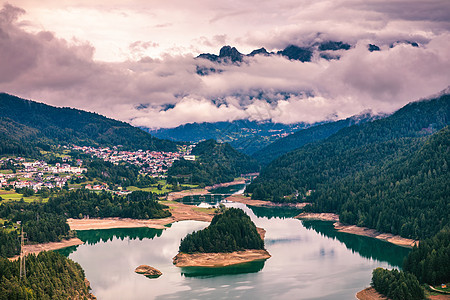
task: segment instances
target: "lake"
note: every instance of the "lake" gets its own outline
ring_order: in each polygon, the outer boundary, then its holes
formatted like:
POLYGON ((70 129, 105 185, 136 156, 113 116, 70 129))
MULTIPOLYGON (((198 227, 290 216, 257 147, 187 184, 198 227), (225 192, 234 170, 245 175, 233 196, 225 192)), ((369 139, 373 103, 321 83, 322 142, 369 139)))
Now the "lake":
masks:
POLYGON ((177 268, 172 263, 172 258, 177 254, 180 241, 185 235, 193 231, 203 229, 209 223, 194 221, 184 221, 175 223, 164 230, 144 228, 78 231, 78 235, 86 244, 59 250, 64 254, 81 264, 91 285, 93 294, 100 299, 228 299, 232 298, 257 299, 355 299, 355 293, 370 285, 372 270, 377 267, 391 268, 401 266, 403 259, 409 253, 408 249, 371 238, 342 233, 335 231, 331 222, 313 221, 302 221, 291 218, 299 212, 291 209, 250 207, 239 203, 226 203, 226 206, 242 208, 258 226, 266 229, 265 245, 272 257, 264 262, 257 262, 226 268, 177 268), (162 271, 163 275, 157 279, 149 279, 134 272, 135 268, 142 264, 150 265, 162 271))

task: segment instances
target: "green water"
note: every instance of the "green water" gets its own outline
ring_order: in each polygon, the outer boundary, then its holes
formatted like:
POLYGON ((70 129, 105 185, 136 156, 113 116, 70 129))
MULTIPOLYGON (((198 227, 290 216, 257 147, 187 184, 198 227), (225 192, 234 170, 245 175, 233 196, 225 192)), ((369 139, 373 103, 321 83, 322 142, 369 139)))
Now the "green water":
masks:
POLYGON ((226 268, 178 268, 172 265, 172 257, 176 255, 180 241, 186 234, 208 226, 206 222, 188 221, 178 222, 164 230, 159 230, 144 228, 79 231, 78 236, 87 243, 61 251, 81 264, 92 286, 94 295, 101 299, 228 299, 232 298, 253 299, 354 299, 355 293, 369 285, 372 269, 380 266, 388 268, 399 266, 410 250, 374 239, 336 232, 331 222, 309 221, 302 221, 289 217, 295 213, 282 209, 270 211, 265 209, 251 208, 239 203, 229 203, 225 205, 242 208, 258 226, 266 229, 266 248, 272 256, 270 259, 226 268), (134 269, 141 264, 146 264, 161 270, 163 275, 157 279, 149 279, 144 276, 134 273, 134 269))

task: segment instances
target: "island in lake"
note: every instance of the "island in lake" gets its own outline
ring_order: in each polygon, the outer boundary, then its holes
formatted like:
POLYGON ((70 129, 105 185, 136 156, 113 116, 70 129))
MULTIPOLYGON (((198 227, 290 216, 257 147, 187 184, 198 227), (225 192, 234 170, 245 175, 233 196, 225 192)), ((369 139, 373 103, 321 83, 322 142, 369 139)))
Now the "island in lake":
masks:
POLYGON ((244 213, 241 209, 229 208, 224 213, 215 216, 208 227, 200 231, 189 234, 182 240, 179 248, 179 252, 173 259, 173 263, 179 267, 220 267, 243 263, 258 260, 265 260, 272 256, 264 249, 264 230, 256 227, 248 215, 244 213))

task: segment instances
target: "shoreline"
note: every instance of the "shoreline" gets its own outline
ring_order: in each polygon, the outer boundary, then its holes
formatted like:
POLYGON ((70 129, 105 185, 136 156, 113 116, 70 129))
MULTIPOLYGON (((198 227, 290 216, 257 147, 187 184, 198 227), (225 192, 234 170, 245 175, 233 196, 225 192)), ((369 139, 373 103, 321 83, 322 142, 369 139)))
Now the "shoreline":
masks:
POLYGON ((176 202, 169 203, 163 203, 169 206, 169 210, 173 215, 170 217, 159 219, 135 219, 112 217, 114 218, 102 218, 80 219, 67 219, 67 223, 69 224, 71 230, 85 230, 102 229, 125 228, 134 228, 145 227, 157 229, 165 229, 167 225, 179 221, 190 220, 210 222, 214 216, 213 209, 211 213, 201 210, 195 210, 196 207, 176 202))
POLYGON ((237 251, 229 253, 195 253, 191 254, 183 253, 178 253, 173 259, 173 264, 178 267, 222 267, 239 264, 260 260, 266 260, 272 256, 266 250, 246 250, 242 251, 237 251))
MULTIPOLYGON (((49 251, 56 250, 72 246, 75 246, 80 245, 85 243, 78 238, 72 238, 67 240, 63 240, 59 242, 52 242, 40 244, 30 244, 24 245, 24 249, 25 255, 32 254, 37 254, 43 251, 49 251)), ((8 259, 12 261, 13 261, 18 259, 21 255, 17 255, 15 256, 8 259)))
POLYGON ((225 200, 242 203, 242 204, 261 207, 289 207, 294 208, 301 209, 310 204, 311 203, 276 203, 268 201, 259 200, 255 200, 250 198, 243 195, 232 195, 226 198, 225 199, 225 200))
POLYGON ((176 192, 172 192, 167 195, 166 200, 169 201, 173 201, 179 199, 180 199, 186 196, 205 195, 210 193, 207 189, 207 187, 200 189, 183 190, 183 191, 176 192))
POLYGON ((337 231, 352 234, 374 238, 381 240, 400 246, 404 247, 411 248, 415 245, 419 245, 419 241, 402 237, 398 235, 394 235, 389 233, 381 233, 373 229, 365 227, 360 227, 356 225, 345 225, 339 222, 339 217, 337 214, 329 213, 302 213, 295 217, 298 219, 311 220, 332 221, 336 223, 332 224, 337 231))
POLYGON ((359 300, 383 300, 388 299, 379 293, 372 287, 368 287, 356 293, 355 298, 359 300))
MULTIPOLYGON (((178 267, 222 267, 239 264, 260 260, 265 260, 272 257, 266 249, 257 250, 255 249, 247 249, 242 251, 236 251, 229 253, 220 252, 218 253, 193 253, 191 254, 179 252, 173 259, 173 264, 178 267)), ((258 233, 263 241, 265 237, 266 230, 260 227, 256 227, 258 233)))
POLYGON ((235 180, 237 181, 223 183, 215 184, 211 186, 206 186, 205 189, 206 190, 208 191, 214 189, 222 187, 226 187, 234 185, 237 185, 246 184, 246 181, 244 180, 235 180))

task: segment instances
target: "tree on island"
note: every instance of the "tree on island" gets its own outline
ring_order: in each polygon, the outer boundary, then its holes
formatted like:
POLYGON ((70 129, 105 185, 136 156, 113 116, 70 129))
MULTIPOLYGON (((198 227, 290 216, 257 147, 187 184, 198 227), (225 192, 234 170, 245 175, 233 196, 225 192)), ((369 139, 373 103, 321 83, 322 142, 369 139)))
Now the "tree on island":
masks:
POLYGON ((250 218, 243 210, 235 208, 230 208, 222 214, 216 215, 209 226, 201 231, 197 231, 187 235, 181 242, 179 249, 180 252, 189 253, 193 253, 197 252, 206 253, 231 252, 249 249, 264 249, 264 242, 259 234, 255 225, 250 218))

